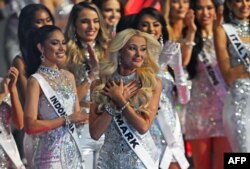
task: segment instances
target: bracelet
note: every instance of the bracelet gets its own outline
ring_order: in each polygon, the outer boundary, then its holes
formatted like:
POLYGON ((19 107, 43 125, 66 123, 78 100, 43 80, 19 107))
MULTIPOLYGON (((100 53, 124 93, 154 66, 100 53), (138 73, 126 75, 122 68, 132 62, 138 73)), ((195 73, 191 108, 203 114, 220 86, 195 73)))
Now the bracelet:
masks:
POLYGON ((126 107, 130 104, 128 100, 121 108, 119 112, 120 113, 122 113, 126 107))
POLYGON ((105 104, 104 107, 105 111, 111 116, 115 116, 120 114, 118 113, 117 113, 113 107, 109 104, 105 104))
POLYGON ((67 115, 63 115, 65 116, 61 116, 63 117, 65 122, 64 125, 67 126, 70 124, 71 124, 71 122, 68 116, 67 115))
POLYGON ((93 83, 92 82, 92 81, 87 75, 86 79, 89 84, 93 83))
POLYGON ((184 43, 187 47, 192 48, 197 44, 195 42, 191 42, 185 41, 184 43))

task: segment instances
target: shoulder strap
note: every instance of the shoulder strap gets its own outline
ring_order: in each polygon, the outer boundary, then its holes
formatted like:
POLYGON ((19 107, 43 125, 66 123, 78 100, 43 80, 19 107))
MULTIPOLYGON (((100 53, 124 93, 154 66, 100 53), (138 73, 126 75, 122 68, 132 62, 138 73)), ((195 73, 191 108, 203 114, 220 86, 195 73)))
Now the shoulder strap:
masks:
POLYGON ((124 120, 123 120, 121 115, 117 115, 119 116, 114 116, 114 120, 123 138, 127 143, 130 147, 140 159, 146 167, 148 169, 158 169, 158 159, 155 163, 154 161, 150 156, 148 152, 145 150, 140 141, 124 120))
MULTIPOLYGON (((34 77, 38 80, 39 83, 41 88, 43 91, 47 99, 50 103, 59 117, 65 116, 69 115, 64 108, 63 104, 62 104, 58 98, 56 93, 51 87, 48 83, 43 77, 43 76, 37 73, 32 75, 34 77)), ((67 126, 67 128, 69 132, 73 138, 76 144, 80 154, 82 162, 84 161, 82 156, 80 147, 77 133, 75 124, 73 123, 71 123, 71 124, 67 126)))
POLYGON ((234 27, 230 24, 223 24, 223 27, 227 35, 233 46, 239 57, 245 66, 248 72, 250 72, 250 51, 248 50, 247 49, 237 34, 237 33, 234 27))

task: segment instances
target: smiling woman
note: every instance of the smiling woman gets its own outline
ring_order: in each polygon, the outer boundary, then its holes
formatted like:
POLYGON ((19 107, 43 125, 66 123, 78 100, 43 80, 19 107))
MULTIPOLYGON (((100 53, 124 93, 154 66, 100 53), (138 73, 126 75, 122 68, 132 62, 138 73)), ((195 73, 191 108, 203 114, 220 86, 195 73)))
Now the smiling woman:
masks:
MULTIPOLYGON (((39 136, 36 151, 34 152, 33 161, 31 168, 51 169, 54 168, 83 168, 83 162, 78 142, 78 138, 76 135, 75 124, 84 122, 88 120, 88 116, 84 114, 80 113, 80 108, 76 93, 76 89, 74 77, 72 74, 65 70, 59 69, 59 65, 65 61, 65 57, 66 45, 63 33, 57 26, 49 25, 38 29, 34 34, 35 39, 33 45, 33 55, 34 53, 33 59, 38 60, 41 64, 37 67, 33 67, 36 72, 30 72, 34 74, 29 78, 28 83, 25 107, 25 129, 28 134, 34 134, 39 133, 39 136)), ((28 64, 27 66, 32 66, 28 64)))
POLYGON ((116 27, 119 21, 124 14, 124 10, 123 6, 124 6, 121 1, 122 0, 92 0, 92 2, 98 6, 101 11, 102 15, 104 19, 108 30, 110 34, 110 36, 112 39, 115 35, 116 31, 116 27))
MULTIPOLYGON (((70 14, 66 28, 67 52, 66 50, 67 60, 67 66, 74 75, 76 79, 77 90, 78 98, 79 99, 82 112, 89 113, 90 97, 90 83, 98 77, 99 65, 99 61, 101 62, 105 57, 108 41, 108 35, 104 23, 105 23, 98 9, 95 4, 86 2, 82 2, 74 5, 70 14)), ((82 153, 86 155, 86 166, 87 164, 89 169, 94 163, 91 158, 93 151, 95 155, 104 141, 101 138, 98 142, 91 139, 89 133, 89 128, 88 124, 86 124, 78 128, 79 137, 81 145, 82 153)))

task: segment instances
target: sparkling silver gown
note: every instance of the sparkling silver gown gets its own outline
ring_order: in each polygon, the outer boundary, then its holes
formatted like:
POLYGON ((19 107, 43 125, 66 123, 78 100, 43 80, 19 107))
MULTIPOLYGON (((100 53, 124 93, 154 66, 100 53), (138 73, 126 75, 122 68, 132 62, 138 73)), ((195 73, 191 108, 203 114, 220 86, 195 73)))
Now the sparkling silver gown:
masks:
MULTIPOLYGON (((17 147, 13 136, 11 132, 11 110, 10 95, 8 95, 1 104, 0 107, 0 136, 1 142, 7 142, 8 146, 7 151, 12 151, 14 154, 15 152, 16 157, 20 159, 17 160, 21 162, 21 161, 17 147)), ((0 168, 3 169, 8 169, 12 168, 25 169, 24 165, 22 164, 19 165, 21 166, 15 166, 15 165, 12 161, 14 157, 10 157, 6 151, 6 147, 3 147, 1 143, 0 146, 0 168)))
MULTIPOLYGON (((144 165, 134 152, 129 146, 123 138, 117 126, 114 121, 113 119, 105 133, 105 138, 104 143, 100 151, 99 156, 97 169, 146 169, 144 165)), ((155 162, 157 161, 159 157, 159 153, 157 148, 156 147, 153 139, 149 132, 149 131, 143 135, 139 134, 132 126, 128 124, 131 129, 136 135, 137 137, 141 142, 146 151, 148 152, 151 157, 155 162)), ((135 74, 134 74, 127 76, 122 76, 117 73, 116 72, 113 76, 114 80, 123 79, 124 84, 136 79, 135 74)))
MULTIPOLYGON (((192 80, 191 99, 187 105, 185 128, 186 139, 198 139, 212 137, 220 137, 225 135, 224 133, 223 120, 222 115, 224 103, 223 97, 220 97, 219 92, 215 90, 215 88, 212 84, 205 69, 205 66, 199 58, 196 68, 197 72, 196 76, 192 80)), ((218 76, 218 80, 226 87, 219 69, 216 58, 214 47, 213 38, 209 38, 203 39, 204 44, 203 48, 207 50, 207 58, 211 59, 211 64, 218 76)), ((224 94, 225 96, 226 92, 225 90, 224 94)), ((199 52, 199 57, 201 54, 199 52)))
MULTIPOLYGON (((230 93, 228 97, 227 98, 224 113, 223 113, 225 121, 224 122, 226 133, 229 138, 229 141, 232 148, 234 152, 250 152, 250 106, 249 108, 250 102, 250 78, 245 78, 243 79, 237 79, 231 84, 230 89, 230 93)), ((235 50, 231 43, 228 44, 228 49, 230 56, 230 61, 232 66, 234 67, 240 64, 242 64, 235 50)), ((249 52, 250 52, 250 41, 249 43, 245 43, 245 45, 249 52)))
MULTIPOLYGON (((38 134, 38 144, 35 152, 34 153, 33 164, 32 169, 80 169, 82 168, 81 164, 80 153, 75 142, 73 138, 65 126, 61 126, 57 128, 46 132, 38 134)), ((66 112, 73 113, 76 99, 76 94, 73 89, 72 85, 67 75, 66 71, 61 69, 60 71, 53 69, 45 67, 49 71, 44 71, 39 68, 38 71, 46 80, 56 93, 60 101, 64 106, 66 112)), ((40 119, 44 120, 48 119, 52 119, 59 118, 57 114, 43 93, 42 93, 39 99, 38 115, 40 119)))
MULTIPOLYGON (((173 134, 176 140, 176 143, 183 153, 184 155, 184 144, 181 130, 178 130, 177 129, 176 125, 179 125, 179 129, 180 129, 180 123, 176 123, 176 120, 180 121, 177 113, 175 109, 175 101, 176 99, 174 95, 174 80, 172 76, 169 72, 161 72, 160 76, 162 80, 163 87, 160 102, 160 108, 158 112, 158 114, 162 114, 166 122, 170 128, 170 130, 173 134)), ((150 129, 150 132, 153 138, 158 149, 160 150, 161 154, 161 159, 165 150, 167 146, 167 142, 163 134, 164 131, 161 131, 157 118, 156 118, 150 129)), ((172 162, 176 162, 176 160, 173 156, 173 153, 172 156, 172 162)))
MULTIPOLYGON (((97 141, 91 138, 89 131, 89 124, 86 124, 79 126, 77 129, 79 137, 79 142, 81 146, 82 155, 84 156, 85 162, 86 167, 89 169, 95 168, 95 164, 97 156, 98 156, 98 152, 100 149, 104 141, 104 135, 97 141), (89 157, 93 156, 92 159, 89 157)), ((87 74, 89 68, 87 64, 83 63, 84 64, 75 64, 70 66, 73 68, 76 82, 76 85, 79 86, 84 81, 88 74, 88 72, 87 74)), ((90 93, 90 89, 88 89, 87 93, 80 101, 81 110, 87 113, 89 113, 90 93)))

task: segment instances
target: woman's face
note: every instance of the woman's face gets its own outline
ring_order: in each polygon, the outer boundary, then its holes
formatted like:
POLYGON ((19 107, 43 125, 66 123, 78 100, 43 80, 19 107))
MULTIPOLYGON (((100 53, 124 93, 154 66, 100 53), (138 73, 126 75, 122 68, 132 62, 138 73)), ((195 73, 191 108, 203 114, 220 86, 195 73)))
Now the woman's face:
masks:
POLYGON ((41 45, 41 50, 40 50, 43 54, 45 58, 45 62, 49 65, 56 65, 60 64, 64 62, 66 58, 65 56, 66 46, 66 42, 63 33, 60 31, 55 31, 51 33, 49 37, 44 43, 45 44, 41 45))
POLYGON ((119 21, 121 17, 121 8, 119 3, 118 0, 108 0, 104 2, 102 6, 102 14, 105 21, 108 26, 109 27, 113 27, 111 26, 117 25, 117 24, 119 21))
POLYGON ((144 61, 147 56, 147 50, 146 41, 143 37, 135 35, 135 36, 132 37, 121 50, 120 52, 121 56, 121 67, 125 69, 133 70, 133 69, 141 67, 144 61))
POLYGON ((100 29, 100 21, 98 16, 96 12, 93 10, 86 8, 79 12, 78 16, 76 20, 76 32, 78 36, 82 41, 87 42, 93 42, 95 41, 97 36, 100 29))
POLYGON ((212 25, 214 20, 216 19, 216 16, 215 7, 212 1, 210 0, 198 0, 196 6, 197 7, 195 11, 196 17, 196 18, 201 25, 203 28, 203 26, 212 25))
POLYGON ((175 20, 184 19, 186 15, 187 11, 188 12, 189 7, 190 3, 189 5, 189 0, 170 0, 170 18, 171 20, 175 20))
POLYGON ((46 25, 53 25, 52 19, 48 13, 46 12, 48 11, 42 10, 37 10, 39 11, 35 12, 34 20, 33 22, 34 26, 38 28, 46 25))
POLYGON ((138 29, 144 32, 146 32, 153 35, 156 39, 159 39, 162 34, 162 26, 160 22, 155 18, 153 16, 149 15, 145 14, 147 15, 144 15, 141 19, 138 24, 138 29))
POLYGON ((245 20, 249 18, 250 16, 250 0, 228 0, 228 3, 227 3, 230 10, 233 12, 234 16, 240 19, 245 20))

